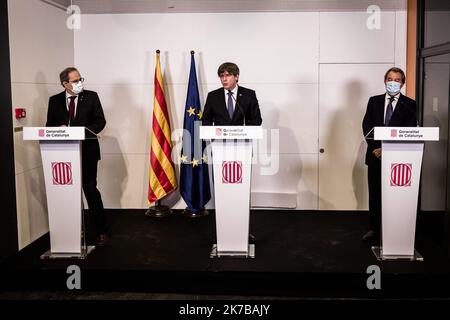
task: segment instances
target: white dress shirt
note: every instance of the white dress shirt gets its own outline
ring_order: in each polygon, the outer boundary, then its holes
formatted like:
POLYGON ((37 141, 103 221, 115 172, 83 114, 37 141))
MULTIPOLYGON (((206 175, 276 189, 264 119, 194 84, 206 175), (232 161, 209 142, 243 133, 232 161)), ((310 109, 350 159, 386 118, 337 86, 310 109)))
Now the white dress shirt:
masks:
MULTIPOLYGON (((237 84, 233 90, 230 90, 232 92, 232 96, 233 113, 235 109, 235 105, 237 97, 238 86, 237 84)), ((225 104, 227 107, 228 108, 228 90, 224 89, 225 99, 225 104)))
MULTIPOLYGON (((385 95, 384 116, 384 119, 386 119, 387 106, 388 106, 391 97, 387 92, 385 95)), ((395 110, 395 108, 397 104, 400 94, 401 93, 399 93, 394 96, 394 100, 392 101, 393 113, 395 110)))
MULTIPOLYGON (((69 98, 73 95, 70 95, 66 90, 66 107, 69 112, 69 106, 70 100, 69 98)), ((77 109, 78 99, 78 95, 75 95, 76 98, 74 100, 75 106, 74 113, 74 117, 75 119, 77 109)))

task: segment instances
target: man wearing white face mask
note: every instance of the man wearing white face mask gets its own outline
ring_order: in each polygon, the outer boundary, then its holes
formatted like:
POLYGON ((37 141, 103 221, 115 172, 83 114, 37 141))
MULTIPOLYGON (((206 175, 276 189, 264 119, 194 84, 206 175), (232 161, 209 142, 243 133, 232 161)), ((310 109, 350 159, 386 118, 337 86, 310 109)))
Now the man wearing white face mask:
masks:
POLYGON ((417 126, 416 106, 416 102, 400 93, 406 79, 404 72, 400 68, 392 67, 386 73, 384 79, 386 93, 371 97, 368 102, 367 108, 362 125, 364 135, 368 146, 365 159, 365 163, 368 167, 369 207, 369 211, 370 231, 362 237, 364 241, 368 241, 373 240, 378 242, 380 238, 381 226, 381 158, 382 154, 381 145, 381 141, 377 141, 373 140, 373 128, 377 126, 389 126, 412 127, 417 126))
POLYGON ((97 187, 97 165, 100 158, 100 147, 95 135, 89 132, 98 133, 102 131, 106 124, 103 110, 97 93, 93 91, 84 90, 83 85, 84 80, 77 69, 72 66, 63 70, 60 74, 60 83, 66 90, 49 98, 46 126, 82 126, 87 128, 86 133, 86 139, 82 143, 82 178, 83 190, 87 200, 91 219, 94 231, 96 234, 96 245, 103 246, 109 243, 108 229, 101 195, 97 187))

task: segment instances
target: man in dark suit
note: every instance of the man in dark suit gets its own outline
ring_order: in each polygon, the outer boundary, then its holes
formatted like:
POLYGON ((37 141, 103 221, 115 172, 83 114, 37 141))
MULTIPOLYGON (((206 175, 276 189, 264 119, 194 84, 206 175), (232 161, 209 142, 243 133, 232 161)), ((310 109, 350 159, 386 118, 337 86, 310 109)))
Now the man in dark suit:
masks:
POLYGON ((222 84, 222 88, 209 92, 207 98, 204 109, 202 119, 202 125, 254 125, 259 126, 262 122, 258 101, 254 90, 248 89, 238 85, 239 73, 239 69, 237 65, 233 63, 227 62, 221 65, 218 70, 218 75, 222 84))
POLYGON ((382 155, 381 142, 373 140, 373 128, 377 126, 389 126, 414 127, 418 125, 416 114, 416 102, 400 93, 400 90, 404 84, 406 78, 404 73, 401 69, 393 67, 386 72, 384 79, 386 90, 385 94, 370 97, 362 125, 364 135, 368 146, 365 159, 365 163, 368 167, 369 207, 370 231, 362 237, 364 241, 374 240, 379 242, 381 230, 381 159, 382 155))
POLYGON ((56 95, 50 97, 49 101, 46 126, 82 126, 87 128, 86 133, 86 139, 82 143, 82 180, 83 190, 87 200, 93 224, 93 228, 97 238, 95 243, 100 247, 108 244, 109 240, 106 217, 100 192, 97 188, 97 165, 100 158, 100 149, 96 134, 103 130, 106 124, 103 110, 97 93, 92 91, 84 90, 83 85, 84 80, 76 68, 70 67, 63 70, 60 74, 60 83, 66 90, 56 95))
MULTIPOLYGON (((229 62, 225 62, 219 66, 217 73, 221 81, 222 87, 208 93, 207 99, 205 105, 202 118, 202 125, 234 126, 247 125, 259 126, 262 122, 259 106, 255 91, 238 85, 239 74, 240 72, 236 64, 229 62)), ((249 234, 249 243, 255 243, 255 237, 251 234, 249 234)))

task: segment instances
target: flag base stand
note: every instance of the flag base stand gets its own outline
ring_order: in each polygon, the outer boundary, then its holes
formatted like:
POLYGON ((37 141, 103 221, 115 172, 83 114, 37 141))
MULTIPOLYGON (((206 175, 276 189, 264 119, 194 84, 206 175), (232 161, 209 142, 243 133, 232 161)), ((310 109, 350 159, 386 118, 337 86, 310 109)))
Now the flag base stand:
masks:
POLYGON ((249 244, 248 246, 248 250, 243 252, 219 252, 217 249, 217 244, 213 244, 212 249, 210 253, 210 258, 230 257, 235 258, 255 258, 255 244, 249 244))
POLYGON ((145 215, 151 217, 158 218, 162 218, 170 215, 174 213, 173 212, 169 207, 164 205, 160 205, 158 202, 155 206, 151 207, 146 211, 145 215))
POLYGON ((200 210, 196 212, 193 212, 187 208, 183 210, 182 215, 189 218, 196 218, 205 216, 209 215, 209 211, 205 209, 200 210))
POLYGON ((84 259, 97 247, 93 246, 87 246, 82 248, 80 253, 53 253, 49 250, 40 256, 40 259, 84 259))
POLYGON ((416 250, 414 250, 414 254, 412 255, 383 255, 383 252, 382 247, 378 246, 372 246, 371 248, 378 261, 394 260, 399 261, 403 260, 412 261, 423 261, 424 259, 422 255, 416 250))

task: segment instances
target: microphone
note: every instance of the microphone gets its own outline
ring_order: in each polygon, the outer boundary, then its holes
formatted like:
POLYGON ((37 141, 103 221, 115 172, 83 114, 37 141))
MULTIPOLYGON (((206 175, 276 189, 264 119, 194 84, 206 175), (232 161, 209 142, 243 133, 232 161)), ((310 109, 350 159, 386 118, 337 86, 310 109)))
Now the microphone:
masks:
MULTIPOLYGON (((416 127, 420 127, 417 117, 416 112, 412 111, 410 106, 404 103, 398 99, 397 102, 397 104, 403 105, 407 111, 411 113, 414 117, 416 123, 416 127)), ((367 138, 373 130, 374 132, 375 127, 373 127, 365 136, 364 134, 364 139, 368 139, 367 138)), ((373 139, 372 137, 371 139, 373 139)))
MULTIPOLYGON (((245 113, 239 103, 238 104, 236 97, 235 99, 233 94, 231 94, 231 96, 235 102, 235 105, 239 110, 242 114, 244 119, 244 125, 243 123, 244 127, 246 124, 246 120, 245 113)), ((229 93, 231 93, 231 90, 228 90, 229 93)))
POLYGON ((96 137, 98 137, 98 134, 97 134, 91 130, 87 127, 83 127, 86 128, 84 129, 91 133, 96 137))
POLYGON ((374 131, 374 128, 376 127, 372 127, 372 128, 364 137, 364 139, 368 139, 367 138, 372 131, 374 131))

